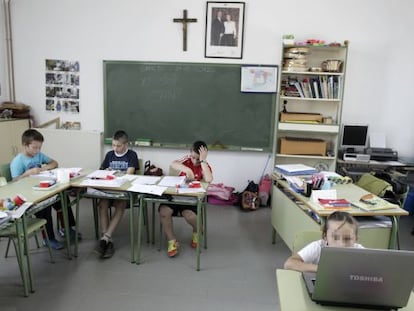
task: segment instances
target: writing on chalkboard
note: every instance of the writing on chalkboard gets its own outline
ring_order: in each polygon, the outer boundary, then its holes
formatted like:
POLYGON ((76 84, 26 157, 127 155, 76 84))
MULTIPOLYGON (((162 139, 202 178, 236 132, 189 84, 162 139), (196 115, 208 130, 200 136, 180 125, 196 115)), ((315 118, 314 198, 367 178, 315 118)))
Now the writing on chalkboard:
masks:
POLYGON ((241 150, 241 147, 266 151, 272 148, 276 94, 240 93, 241 66, 236 64, 188 63, 164 62, 116 61, 104 61, 104 117, 105 137, 111 137, 116 130, 123 129, 128 133, 132 141, 144 137, 151 141, 153 146, 167 147, 191 144, 195 140, 205 140, 210 146, 219 141, 228 150, 241 150))

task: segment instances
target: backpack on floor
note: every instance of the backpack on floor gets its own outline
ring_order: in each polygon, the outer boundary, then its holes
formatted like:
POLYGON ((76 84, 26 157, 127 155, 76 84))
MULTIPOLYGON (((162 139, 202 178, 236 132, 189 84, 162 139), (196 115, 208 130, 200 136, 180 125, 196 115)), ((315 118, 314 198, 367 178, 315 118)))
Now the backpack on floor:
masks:
POLYGON ((239 202, 240 206, 243 211, 250 211, 258 209, 260 205, 260 199, 258 195, 259 190, 259 186, 258 184, 253 182, 254 181, 249 181, 248 185, 247 186, 244 191, 240 194, 240 198, 239 202))

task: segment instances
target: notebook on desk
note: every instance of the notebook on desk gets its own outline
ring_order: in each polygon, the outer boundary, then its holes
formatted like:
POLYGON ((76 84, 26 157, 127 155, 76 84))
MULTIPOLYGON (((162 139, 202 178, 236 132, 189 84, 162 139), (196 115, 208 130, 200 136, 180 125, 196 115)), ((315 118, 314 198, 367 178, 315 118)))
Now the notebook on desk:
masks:
POLYGON ((383 310, 397 309, 407 305, 414 283, 414 273, 412 268, 414 260, 414 252, 408 251, 369 249, 343 248, 325 247, 322 251, 317 273, 303 273, 306 287, 312 300, 323 305, 336 305, 383 310))

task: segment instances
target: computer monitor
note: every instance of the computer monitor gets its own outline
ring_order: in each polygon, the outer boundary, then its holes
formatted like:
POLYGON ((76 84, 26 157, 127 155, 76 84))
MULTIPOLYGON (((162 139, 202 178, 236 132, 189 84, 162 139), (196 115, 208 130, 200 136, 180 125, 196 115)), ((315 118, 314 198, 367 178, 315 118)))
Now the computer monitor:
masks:
POLYGON ((368 125, 356 124, 342 124, 341 139, 340 145, 341 149, 348 153, 363 152, 366 147, 367 149, 368 143, 368 129, 369 129, 368 125))

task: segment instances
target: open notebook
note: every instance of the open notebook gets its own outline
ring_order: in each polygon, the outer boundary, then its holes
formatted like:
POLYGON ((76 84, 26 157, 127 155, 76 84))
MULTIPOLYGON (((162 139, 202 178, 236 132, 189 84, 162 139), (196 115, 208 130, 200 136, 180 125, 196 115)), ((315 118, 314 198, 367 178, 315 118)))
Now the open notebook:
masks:
POLYGON ((407 305, 414 283, 414 271, 412 267, 414 262, 414 252, 397 250, 362 249, 325 247, 322 251, 317 273, 303 273, 306 286, 312 300, 318 303, 328 305, 339 305, 380 310, 389 310, 403 307, 407 305))

